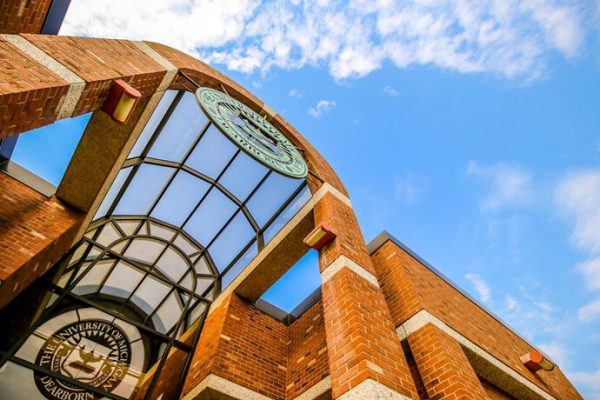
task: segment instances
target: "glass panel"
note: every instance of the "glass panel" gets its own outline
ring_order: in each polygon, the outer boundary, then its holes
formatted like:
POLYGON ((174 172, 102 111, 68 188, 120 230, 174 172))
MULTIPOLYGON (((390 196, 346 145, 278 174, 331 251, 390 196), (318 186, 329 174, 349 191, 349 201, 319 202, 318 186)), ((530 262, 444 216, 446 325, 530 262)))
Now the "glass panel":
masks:
POLYGON ((173 237, 175 233, 175 231, 169 228, 167 228, 156 223, 152 222, 150 222, 150 227, 151 235, 154 236, 159 237, 166 240, 166 241, 170 241, 173 237))
POLYGON ((125 256, 138 261, 148 264, 153 264, 156 260, 167 244, 155 240, 140 238, 142 239, 134 239, 131 244, 125 252, 125 256))
POLYGON ((151 215, 156 218, 178 226, 182 224, 206 192, 210 186, 207 182, 192 175, 184 171, 179 171, 151 215))
POLYGON ((241 250, 253 237, 255 233, 244 214, 240 211, 231 222, 208 249, 211 256, 218 270, 222 271, 241 250))
POLYGON ((184 228, 191 236, 205 246, 208 244, 231 216, 237 207, 233 202, 226 197, 223 193, 216 189, 212 189, 198 209, 194 213, 184 228))
POLYGON ((159 332, 166 333, 177 323, 183 311, 183 305, 179 301, 178 297, 174 291, 172 291, 153 317, 152 320, 156 328, 159 332))
POLYGON ((132 158, 140 156, 146 145, 162 119, 171 103, 178 92, 174 90, 167 90, 164 94, 147 123, 127 158, 132 158))
POLYGON ((299 185, 302 181, 285 177, 277 173, 272 173, 247 203, 247 207, 254 218, 261 227, 265 224, 289 197, 299 185))
POLYGON ((221 285, 221 289, 224 290, 251 261, 255 258, 258 253, 257 246, 254 242, 250 247, 231 268, 230 270, 225 273, 222 277, 221 285))
POLYGON ((190 325, 195 321, 205 312, 206 308, 207 308, 206 303, 202 302, 200 302, 192 309, 188 318, 188 325, 190 325))
POLYGON ((94 217, 94 220, 99 218, 105 216, 113 202, 113 201, 119 192, 123 184, 129 175, 133 167, 128 167, 120 170, 117 175, 94 217))
POLYGON ((233 144, 212 124, 206 132, 188 159, 186 165, 214 179, 216 179, 226 165, 237 151, 237 147, 233 144))
POLYGON ((114 227, 112 223, 106 223, 95 241, 104 246, 107 247, 115 241, 119 239, 121 235, 118 230, 114 227))
POLYGON ((171 168, 148 164, 142 164, 137 171, 123 196, 120 200, 113 214, 134 214, 143 215, 147 213, 150 207, 154 202, 173 171, 171 168))
POLYGON ((140 225, 140 221, 138 220, 134 221, 128 220, 122 220, 117 222, 122 230, 124 231, 126 235, 132 235, 136 232, 139 225, 140 225))
POLYGON ((235 159, 219 181, 221 184, 235 196, 243 202, 269 170, 257 162, 244 153, 241 152, 235 159))
POLYGON ((201 296, 202 296, 207 289, 214 283, 214 279, 208 278, 197 278, 197 281, 195 293, 201 296))
POLYGON ((142 278, 143 278, 144 274, 136 268, 132 267, 121 261, 119 261, 102 288, 100 292, 119 297, 126 298, 130 295, 142 278))
POLYGON ((211 269, 207 260, 206 257, 202 257, 195 263, 194 267, 198 275, 199 274, 208 274, 212 275, 213 273, 212 269, 211 269))
POLYGON ((151 276, 147 276, 132 297, 132 302, 142 309, 146 314, 150 315, 152 312, 160 303, 169 292, 169 287, 161 282, 157 279, 151 276))
POLYGON ((150 157, 179 162, 180 161, 208 121, 198 104, 193 93, 185 92, 179 103, 160 133, 153 145, 148 155, 150 157))
POLYGON ((276 234, 289 222, 306 203, 311 198, 311 194, 307 186, 305 187, 271 224, 264 232, 264 238, 265 244, 271 241, 276 234))
POLYGON ((192 283, 193 285, 193 276, 192 272, 188 272, 181 281, 180 284, 185 288, 191 291, 193 290, 192 283))
POLYGON ((33 371, 12 362, 7 362, 0 371, 0 386, 2 389, 1 397, 5 399, 24 400, 47 400, 39 391, 34 382, 34 375, 33 371))
MULTIPOLYGON (((113 260, 101 260, 96 263, 83 277, 73 289, 73 293, 78 294, 86 294, 94 292, 98 290, 101 283, 108 272, 109 268, 116 262, 113 260)), ((85 271, 84 269, 79 271, 85 271)))
POLYGON ((68 281, 74 270, 70 270, 60 277, 60 278, 57 283, 58 286, 64 288, 66 285, 68 281))
POLYGON ((179 234, 175 240, 174 243, 177 247, 189 256, 190 255, 200 250, 200 249, 187 238, 182 234, 179 234))
POLYGON ((167 248, 167 249, 160 258, 157 262, 156 266, 160 272, 162 272, 165 276, 169 278, 174 282, 178 282, 183 275, 186 271, 191 268, 183 257, 177 252, 171 248, 167 248))

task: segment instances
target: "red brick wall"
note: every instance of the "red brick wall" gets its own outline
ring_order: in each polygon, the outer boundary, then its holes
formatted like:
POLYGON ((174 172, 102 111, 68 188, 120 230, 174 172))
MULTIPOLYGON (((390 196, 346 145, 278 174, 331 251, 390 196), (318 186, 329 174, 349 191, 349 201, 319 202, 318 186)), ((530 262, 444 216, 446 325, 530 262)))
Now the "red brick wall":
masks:
POLYGON ((80 77, 87 83, 81 98, 76 107, 74 115, 80 115, 96 109, 103 104, 113 79, 123 79, 139 91, 144 96, 148 96, 154 93, 166 72, 165 68, 161 66, 129 41, 105 39, 58 36, 34 35, 28 34, 23 36, 37 47, 41 49, 80 77))
POLYGON ((44 21, 52 0, 2 0, 0 3, 0 33, 10 34, 25 33, 37 33, 41 32, 44 21))
POLYGON ((425 388, 430 399, 456 400, 461 399, 486 399, 487 395, 461 347, 455 340, 433 325, 429 323, 422 328, 408 337, 408 341, 425 388))
POLYGON ((0 172, 0 279, 3 283, 0 287, 0 309, 4 306, 33 281, 63 256, 69 248, 83 219, 83 214, 69 209, 54 197, 48 198, 5 174, 0 172))
POLYGON ((320 300, 299 318, 290 325, 288 331, 289 338, 288 345, 287 384, 287 399, 293 399, 329 375, 329 366, 324 322, 322 301, 320 300))
POLYGON ((288 336, 285 324, 264 313, 235 295, 233 295, 209 315, 200 340, 184 390, 184 394, 190 391, 211 373, 267 396, 279 399, 285 398, 288 336))
POLYGON ((0 140, 10 135, 28 130, 51 123, 55 120, 57 109, 62 97, 67 93, 68 83, 35 61, 8 42, 1 38, 0 40, 0 140))
POLYGON ((541 371, 534 373, 523 366, 518 357, 532 349, 532 347, 497 320, 411 256, 391 241, 388 241, 372 255, 380 283, 397 327, 421 309, 426 310, 535 384, 559 398, 577 399, 581 397, 558 367, 551 372, 541 371))

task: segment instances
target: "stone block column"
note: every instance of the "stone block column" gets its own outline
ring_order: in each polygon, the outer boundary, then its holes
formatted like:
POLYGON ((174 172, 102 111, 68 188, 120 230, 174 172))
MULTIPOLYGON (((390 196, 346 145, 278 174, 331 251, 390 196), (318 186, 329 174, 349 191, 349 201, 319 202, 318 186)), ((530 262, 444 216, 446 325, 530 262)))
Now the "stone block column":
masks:
POLYGON ((408 342, 415 359, 416 364, 423 381, 429 399, 441 400, 470 399, 488 399, 486 392, 458 342, 431 323, 428 323, 419 330, 408 336, 408 342))
POLYGON ((337 238, 322 249, 319 255, 323 283, 322 287, 326 335, 331 375, 332 395, 334 399, 362 399, 369 398, 404 399, 417 398, 416 390, 399 340, 395 332, 390 313, 377 280, 353 211, 349 201, 344 195, 334 190, 329 190, 324 194, 316 192, 315 218, 316 224, 323 223, 336 228, 337 238))

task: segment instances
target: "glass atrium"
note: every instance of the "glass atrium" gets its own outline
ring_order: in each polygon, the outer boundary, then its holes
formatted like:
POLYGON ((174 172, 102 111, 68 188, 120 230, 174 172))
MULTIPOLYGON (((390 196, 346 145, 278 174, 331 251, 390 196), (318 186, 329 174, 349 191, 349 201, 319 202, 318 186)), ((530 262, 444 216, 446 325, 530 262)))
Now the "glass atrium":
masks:
POLYGON ((311 197, 305 179, 291 178, 263 165, 236 144, 202 111, 193 92, 168 90, 163 96, 115 178, 82 239, 61 262, 52 268, 54 279, 44 283, 47 290, 45 307, 29 329, 19 333, 5 354, 0 372, 0 386, 7 390, 7 398, 26 399, 60 398, 59 393, 81 393, 82 398, 149 398, 171 351, 183 352, 189 361, 211 303, 311 197), (37 390, 30 384, 32 373, 36 382, 37 390))

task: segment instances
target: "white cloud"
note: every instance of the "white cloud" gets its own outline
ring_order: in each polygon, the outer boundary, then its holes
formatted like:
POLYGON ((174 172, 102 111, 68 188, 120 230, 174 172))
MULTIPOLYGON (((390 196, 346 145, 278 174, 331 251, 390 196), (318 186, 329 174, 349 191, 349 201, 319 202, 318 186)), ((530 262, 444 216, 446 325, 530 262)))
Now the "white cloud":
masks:
POLYGON ((568 375, 571 381, 575 384, 584 387, 589 390, 589 395, 585 397, 589 400, 600 400, 600 368, 594 371, 571 372, 568 375))
POLYGON ((587 286, 590 290, 600 290, 600 257, 595 257, 597 258, 590 259, 581 263, 576 266, 576 270, 580 272, 584 277, 585 282, 587 286))
POLYGON ((383 88, 383 92, 389 95, 394 97, 399 95, 399 92, 394 88, 390 86, 386 86, 383 88))
POLYGON ((532 180, 532 174, 519 166, 500 163, 488 166, 482 166, 472 160, 468 165, 466 170, 467 176, 478 178, 486 183, 487 187, 487 192, 485 196, 481 201, 481 207, 483 211, 495 211, 507 206, 522 205, 529 203, 533 199, 532 180))
POLYGON ((510 311, 517 311, 520 309, 520 305, 518 301, 513 297, 511 295, 507 295, 505 300, 506 302, 506 308, 510 311))
POLYGON ((328 112, 336 105, 335 101, 331 100, 320 100, 316 105, 316 106, 309 108, 308 113, 313 117, 318 118, 322 116, 323 114, 328 112))
POLYGON ((490 300, 491 290, 488 284, 482 279, 480 275, 473 273, 465 274, 465 278, 469 280, 473 285, 481 300, 486 303, 490 300))
POLYGON ((578 310, 578 318, 583 322, 590 322, 594 320, 600 316, 600 299, 597 300, 582 307, 578 310))
POLYGON ((425 180, 419 177, 411 177, 409 178, 401 178, 397 179, 395 183, 394 194, 394 198, 398 201, 406 205, 412 205, 418 202, 423 194, 425 184, 426 186, 425 180))
POLYGON ((288 96, 296 98, 300 98, 301 96, 300 92, 296 89, 292 89, 288 91, 288 96))
POLYGON ((573 174, 563 179, 557 186, 555 198, 560 211, 564 214, 574 217, 575 221, 575 226, 573 231, 572 238, 575 243, 580 249, 593 253, 600 253, 600 170, 589 170, 573 174))
POLYGON ((540 350, 550 357, 550 359, 564 369, 567 360, 568 350, 563 344, 555 342, 550 343, 540 343, 538 346, 540 350))
MULTIPOLYGON (((576 265, 575 270, 583 275, 586 285, 591 290, 600 290, 600 170, 588 170, 578 172, 564 178, 557 186, 555 196, 557 207, 562 214, 574 218, 575 223, 571 237, 576 246, 588 254, 588 259, 576 265)), ((600 317, 600 298, 579 308, 578 313, 579 320, 583 322, 590 322, 600 317)))
POLYGON ((426 1, 410 0, 405 2, 358 0, 348 1, 329 1, 313 0, 286 2, 271 0, 175 0, 168 3, 160 0, 81 0, 71 3, 61 34, 152 40, 168 44, 209 61, 226 65, 228 69, 249 73, 257 72, 264 73, 275 67, 287 69, 299 68, 305 65, 325 66, 336 79, 365 76, 390 61, 400 69, 412 65, 430 65, 464 73, 485 72, 507 77, 535 78, 545 72, 547 59, 555 52, 569 58, 577 55, 584 40, 581 11, 571 4, 561 4, 555 0, 493 0, 485 2, 465 1, 426 1))

